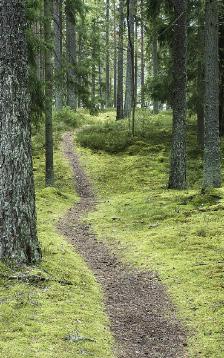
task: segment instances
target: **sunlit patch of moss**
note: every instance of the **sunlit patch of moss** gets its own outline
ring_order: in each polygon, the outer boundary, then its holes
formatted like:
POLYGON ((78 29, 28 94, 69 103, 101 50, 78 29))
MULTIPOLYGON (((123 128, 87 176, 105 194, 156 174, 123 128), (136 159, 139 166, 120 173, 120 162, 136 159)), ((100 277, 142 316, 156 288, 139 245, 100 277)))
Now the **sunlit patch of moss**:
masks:
MULTIPOLYGON (((74 193, 72 174, 69 166, 58 149, 55 153, 55 175, 56 183, 55 188, 44 188, 44 167, 43 152, 37 150, 34 158, 38 216, 38 232, 43 254, 43 260, 40 266, 35 268, 24 267, 16 270, 0 264, 0 283, 1 287, 0 300, 0 356, 6 358, 29 358, 36 357, 40 358, 93 357, 97 358, 101 357, 110 358, 114 356, 112 350, 113 341, 108 326, 108 322, 102 306, 102 293, 92 274, 82 259, 57 231, 55 226, 59 218, 64 215, 67 209, 73 205, 78 198, 74 193), (72 333, 78 340, 74 342, 64 339, 72 333), (21 274, 24 280, 20 279, 21 274)), ((34 149, 43 148, 37 142, 34 149)))
POLYGON ((97 234, 118 252, 122 258, 139 268, 158 271, 172 298, 177 307, 180 318, 184 321, 188 331, 188 351, 189 357, 205 357, 222 358, 224 354, 223 344, 224 318, 224 225, 223 217, 224 211, 224 188, 205 193, 201 193, 200 185, 201 181, 201 161, 200 152, 196 158, 191 148, 196 147, 194 126, 190 126, 188 141, 189 151, 188 176, 190 189, 182 191, 167 190, 166 185, 168 180, 169 158, 169 149, 171 126, 170 116, 162 114, 152 118, 145 117, 145 130, 144 138, 137 142, 124 153, 116 156, 100 152, 93 152, 88 149, 79 148, 83 162, 94 184, 99 200, 96 211, 88 216, 97 234), (159 148, 155 150, 157 144, 159 148))

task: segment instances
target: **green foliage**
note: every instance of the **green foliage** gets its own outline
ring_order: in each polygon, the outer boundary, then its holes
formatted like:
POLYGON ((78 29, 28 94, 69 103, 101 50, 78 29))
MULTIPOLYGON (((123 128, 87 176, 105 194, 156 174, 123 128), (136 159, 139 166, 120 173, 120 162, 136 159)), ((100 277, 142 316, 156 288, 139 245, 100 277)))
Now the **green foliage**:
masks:
POLYGON ((77 140, 83 147, 87 147, 96 150, 103 150, 110 153, 118 153, 122 151, 128 147, 131 142, 129 134, 125 124, 121 123, 111 122, 106 122, 104 123, 99 123, 92 125, 86 127, 77 133, 77 140))
POLYGON ((80 111, 77 112, 73 110, 69 107, 64 107, 60 110, 55 112, 54 115, 54 121, 56 122, 57 126, 57 128, 60 128, 65 129, 66 127, 69 128, 76 128, 80 126, 83 121, 83 117, 80 111))
MULTIPOLYGON (((203 194, 199 192, 201 181, 201 159, 190 149, 196 147, 196 137, 194 124, 189 125, 188 148, 189 163, 188 167, 191 190, 185 190, 181 192, 166 189, 169 166, 169 147, 172 124, 169 116, 162 114, 148 118, 145 113, 145 137, 131 145, 126 151, 118 156, 102 153, 80 148, 81 156, 83 163, 94 182, 95 188, 99 198, 99 203, 95 212, 91 213, 88 217, 100 239, 111 245, 119 254, 123 260, 134 265, 139 269, 157 271, 177 307, 179 316, 188 330, 188 356, 192 358, 201 357, 222 358, 224 354, 223 345, 224 310, 223 275, 224 251, 223 239, 224 225, 222 218, 224 210, 224 190, 220 189, 203 194)), ((140 117, 143 123, 143 110, 140 117)))

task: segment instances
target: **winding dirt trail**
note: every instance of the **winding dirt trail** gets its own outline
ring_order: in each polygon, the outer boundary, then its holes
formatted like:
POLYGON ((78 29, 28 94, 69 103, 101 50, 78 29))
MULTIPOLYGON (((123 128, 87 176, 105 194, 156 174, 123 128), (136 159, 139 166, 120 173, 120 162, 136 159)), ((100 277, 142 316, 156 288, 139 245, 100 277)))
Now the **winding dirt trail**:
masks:
POLYGON ((72 133, 66 133, 63 138, 63 147, 64 153, 71 163, 74 173, 76 189, 80 197, 80 202, 74 206, 58 224, 61 233, 73 244, 75 248, 84 258, 103 289, 105 300, 105 307, 111 323, 111 329, 117 343, 116 355, 120 358, 142 358, 146 357, 171 358, 182 358, 186 357, 185 349, 186 343, 186 338, 185 333, 180 323, 175 316, 175 310, 168 297, 164 287, 155 273, 151 272, 141 272, 124 265, 110 250, 105 244, 97 240, 91 229, 90 225, 83 223, 82 219, 89 211, 94 210, 95 204, 94 194, 90 183, 80 165, 79 157, 75 150, 72 133))

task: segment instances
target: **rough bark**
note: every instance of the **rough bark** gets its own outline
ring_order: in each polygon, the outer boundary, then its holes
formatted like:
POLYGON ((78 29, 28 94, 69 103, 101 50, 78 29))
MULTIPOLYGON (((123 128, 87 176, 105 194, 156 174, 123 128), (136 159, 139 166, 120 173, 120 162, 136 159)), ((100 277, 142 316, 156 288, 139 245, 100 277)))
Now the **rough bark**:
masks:
MULTIPOLYGON (((133 96, 133 87, 134 81, 133 76, 132 65, 135 59, 131 57, 135 55, 132 53, 131 48, 130 41, 128 41, 127 54, 126 80, 125 98, 124 111, 124 117, 130 117, 133 104, 132 102, 133 96)), ((134 22, 135 4, 135 0, 129 0, 127 1, 128 11, 128 16, 127 20, 130 34, 130 39, 133 45, 134 45, 134 22)))
POLYGON ((204 138, 204 169, 203 188, 220 187, 221 183, 220 145, 219 140, 219 70, 218 47, 218 2, 215 0, 206 0, 205 13, 205 105, 204 138))
POLYGON ((55 76, 56 80, 55 85, 55 106, 57 110, 61 109, 63 105, 62 94, 62 83, 61 79, 62 67, 62 0, 54 0, 54 39, 55 51, 54 56, 55 76))
POLYGON ((221 8, 219 20, 220 25, 219 30, 219 57, 220 63, 220 86, 219 105, 219 115, 220 131, 220 135, 223 136, 224 134, 224 7, 221 8))
POLYGON ((75 17, 71 8, 70 7, 70 1, 68 0, 66 2, 66 41, 67 63, 68 68, 67 73, 67 105, 71 108, 75 110, 77 109, 77 105, 76 84, 76 71, 75 69, 77 61, 76 35, 75 24, 75 17))
MULTIPOLYGON (((159 67, 158 60, 158 35, 156 26, 154 26, 153 34, 152 47, 152 63, 153 75, 153 79, 156 80, 158 76, 159 67)), ((153 103, 153 110, 154 114, 158 114, 159 112, 159 104, 157 100, 154 100, 153 103)))
POLYGON ((110 9, 110 1, 108 0, 106 0, 106 107, 109 107, 110 105, 110 64, 109 49, 110 51, 109 44, 109 37, 110 23, 109 19, 110 9))
POLYGON ((200 149, 203 149, 204 145, 204 87, 205 89, 204 82, 204 58, 203 60, 205 42, 204 27, 204 16, 199 15, 198 37, 198 63, 197 68, 198 66, 197 77, 197 94, 198 94, 196 111, 197 113, 197 142, 200 149))
POLYGON ((186 70, 187 48, 187 0, 171 0, 171 3, 174 9, 174 16, 176 20, 174 26, 172 49, 173 67, 173 96, 172 100, 173 116, 173 126, 172 139, 171 158, 169 183, 169 188, 182 189, 186 187, 186 81, 187 77, 186 70))
POLYGON ((53 8, 53 4, 52 0, 44 0, 44 11, 45 19, 44 24, 45 46, 45 146, 46 168, 46 173, 45 178, 46 186, 52 186, 54 183, 53 144, 53 137, 52 114, 52 110, 53 88, 53 72, 52 53, 51 49, 52 37, 52 26, 53 8))
POLYGON ((0 0, 0 22, 1 26, 0 37, 1 56, 0 57, 0 70, 1 74, 0 81, 0 259, 13 261, 20 263, 31 264, 39 261, 41 257, 40 249, 37 238, 36 227, 35 200, 32 164, 31 141, 31 130, 29 114, 28 75, 27 51, 25 37, 25 27, 26 25, 23 1, 15 0, 0 0))
POLYGON ((118 51, 118 69, 117 90, 117 114, 116 118, 117 120, 122 119, 124 118, 123 101, 123 42, 124 22, 124 0, 119 0, 119 30, 118 51))

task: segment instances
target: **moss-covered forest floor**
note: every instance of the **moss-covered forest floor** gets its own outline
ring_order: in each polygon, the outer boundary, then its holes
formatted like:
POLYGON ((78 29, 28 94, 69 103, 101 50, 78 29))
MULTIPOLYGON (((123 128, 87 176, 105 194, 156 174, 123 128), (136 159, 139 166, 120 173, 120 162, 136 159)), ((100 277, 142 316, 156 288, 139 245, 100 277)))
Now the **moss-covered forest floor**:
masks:
POLYGON ((136 133, 134 138, 130 138, 127 121, 115 122, 115 112, 106 112, 94 117, 83 111, 76 114, 65 109, 55 116, 55 188, 44 188, 44 163, 43 128, 35 130, 33 138, 35 179, 38 215, 38 231, 43 253, 43 262, 37 268, 24 267, 13 268, 0 264, 0 357, 13 358, 54 358, 80 357, 113 358, 119 355, 113 350, 118 345, 120 357, 183 357, 182 345, 189 358, 222 358, 224 354, 223 346, 224 320, 224 293, 223 289, 224 267, 224 188, 203 194, 200 190, 202 167, 201 153, 196 144, 196 126, 193 118, 188 123, 188 189, 183 191, 167 190, 171 133, 171 114, 164 112, 157 116, 150 115, 145 111, 137 110, 136 133), (63 155, 59 137, 75 123, 81 127, 75 134, 75 151, 78 155, 73 156, 72 139, 67 137, 68 150, 71 160, 81 164, 82 170, 76 166, 77 186, 75 191, 72 167, 63 155), (181 323, 188 338, 185 344, 181 323), (149 340, 152 348, 145 354, 149 340), (62 231, 70 239, 65 240, 62 231), (132 324, 137 317, 137 324, 132 324), (74 235, 76 248, 73 244, 74 235), (174 344, 171 352, 172 339, 174 344))
POLYGON ((112 247, 122 260, 143 271, 148 270, 156 271, 168 290, 169 294, 177 308, 179 317, 186 327, 188 338, 187 350, 189 357, 209 357, 220 358, 224 356, 223 342, 224 334, 224 292, 223 288, 224 268, 224 188, 201 194, 202 154, 196 144, 196 124, 194 118, 188 120, 188 189, 182 191, 168 190, 167 185, 169 170, 169 158, 172 124, 171 113, 162 112, 159 116, 147 115, 139 110, 137 114, 136 137, 128 142, 126 138, 128 123, 114 123, 114 113, 110 112, 100 115, 94 126, 85 128, 75 136, 81 145, 79 149, 81 161, 93 183, 99 201, 96 206, 96 210, 88 215, 88 219, 99 239, 112 247))
POLYGON ((176 357, 180 358, 185 356, 184 349, 186 343, 184 331, 175 316, 175 311, 168 298, 166 292, 157 275, 153 272, 143 272, 132 268, 122 263, 109 249, 102 241, 98 241, 88 224, 83 221, 83 216, 90 212, 94 212, 95 202, 98 198, 95 198, 89 181, 79 164, 79 159, 74 149, 72 134, 68 133, 64 136, 64 148, 65 154, 73 167, 77 193, 81 196, 79 203, 75 205, 59 223, 60 231, 73 243, 75 248, 85 259, 103 289, 105 300, 105 306, 111 322, 111 329, 116 339, 117 351, 116 356, 120 358, 151 357, 176 357))

